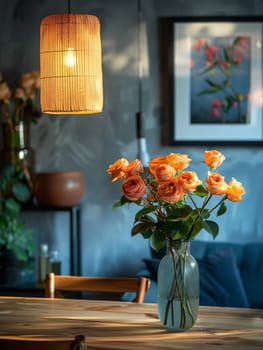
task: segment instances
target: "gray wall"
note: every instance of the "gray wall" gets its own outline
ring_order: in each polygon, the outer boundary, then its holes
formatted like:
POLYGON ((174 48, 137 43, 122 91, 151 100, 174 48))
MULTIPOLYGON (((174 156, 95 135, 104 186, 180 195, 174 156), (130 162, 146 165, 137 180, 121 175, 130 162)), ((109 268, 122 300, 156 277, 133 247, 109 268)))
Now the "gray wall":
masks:
MULTIPOLYGON (((103 54, 104 89, 104 109, 102 114, 91 116, 43 116, 38 124, 32 127, 32 144, 36 154, 36 171, 82 170, 85 175, 87 187, 82 204, 82 268, 84 274, 108 274, 112 275, 133 274, 143 265, 142 258, 149 255, 148 243, 140 237, 131 237, 130 232, 133 220, 134 209, 126 207, 113 212, 111 206, 119 197, 119 184, 111 184, 106 173, 107 166, 121 156, 131 160, 136 156, 137 150, 135 135, 135 114, 138 108, 137 69, 137 0, 72 0, 71 4, 72 12, 96 14, 101 22, 103 54)), ((157 20, 158 16, 233 15, 260 15, 263 11, 262 1, 206 0, 195 1, 185 0, 141 0, 145 21, 145 46, 143 54, 145 73, 143 84, 143 103, 145 131, 150 155, 157 156, 172 152, 188 153, 193 160, 193 165, 196 170, 201 169, 202 153, 208 147, 169 147, 161 145, 159 82, 159 70, 157 20)), ((0 69, 9 80, 14 82, 18 80, 21 73, 39 68, 39 27, 41 19, 48 14, 67 11, 67 1, 41 0, 11 0, 0 2, 0 69)), ((246 189, 246 195, 242 204, 228 204, 228 211, 220 220, 220 233, 217 240, 241 242, 263 241, 263 224, 261 209, 263 152, 260 147, 248 147, 218 147, 228 157, 222 168, 227 180, 234 176, 242 181, 246 189)), ((25 221, 31 226, 36 238, 36 244, 47 241, 51 247, 59 249, 63 263, 63 272, 68 273, 68 229, 66 214, 25 214, 25 221)), ((206 234, 199 238, 210 239, 206 234)))

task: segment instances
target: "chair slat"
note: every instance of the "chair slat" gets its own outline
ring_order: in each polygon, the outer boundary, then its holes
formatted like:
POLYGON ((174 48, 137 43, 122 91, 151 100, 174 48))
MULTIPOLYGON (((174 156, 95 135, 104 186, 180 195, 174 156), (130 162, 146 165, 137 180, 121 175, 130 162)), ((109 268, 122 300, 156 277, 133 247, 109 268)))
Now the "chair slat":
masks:
POLYGON ((149 289, 150 285, 150 279, 143 277, 102 277, 80 276, 76 276, 56 275, 53 273, 48 273, 45 284, 45 296, 51 298, 58 297, 58 291, 100 292, 117 292, 121 293, 128 292, 135 292, 137 297, 132 301, 140 303, 144 301, 145 292, 149 289))

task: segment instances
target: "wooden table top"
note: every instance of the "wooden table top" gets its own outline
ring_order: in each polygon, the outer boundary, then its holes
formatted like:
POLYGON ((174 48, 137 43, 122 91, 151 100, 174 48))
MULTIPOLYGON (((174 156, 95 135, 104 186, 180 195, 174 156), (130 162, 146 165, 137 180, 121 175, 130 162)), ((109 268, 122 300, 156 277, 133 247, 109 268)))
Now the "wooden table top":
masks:
POLYGON ((40 337, 45 339, 74 337, 78 334, 84 334, 87 339, 87 349, 92 350, 98 349, 117 350, 143 350, 152 349, 165 350, 196 349, 203 350, 224 349, 238 350, 263 349, 263 309, 228 308, 216 307, 200 307, 198 319, 194 327, 184 332, 176 333, 168 332, 159 322, 156 305, 147 303, 141 304, 122 302, 64 299, 53 299, 18 297, 0 297, 0 344, 2 339, 14 336, 25 337, 40 337))

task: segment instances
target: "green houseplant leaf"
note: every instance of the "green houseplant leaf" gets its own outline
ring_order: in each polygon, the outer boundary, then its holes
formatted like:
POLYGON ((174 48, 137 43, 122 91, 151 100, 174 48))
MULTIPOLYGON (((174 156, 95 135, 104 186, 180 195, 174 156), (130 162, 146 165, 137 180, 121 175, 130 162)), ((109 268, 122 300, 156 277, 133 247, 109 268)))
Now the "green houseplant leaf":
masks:
POLYGON ((21 208, 21 204, 27 202, 31 196, 31 192, 25 181, 23 172, 21 169, 17 169, 12 163, 5 163, 0 170, 0 253, 7 250, 13 252, 18 260, 26 262, 34 250, 34 246, 32 236, 32 232, 23 226, 20 221, 19 216, 21 208))
POLYGON ((30 199, 31 193, 31 192, 26 184, 22 182, 16 182, 18 183, 14 183, 12 187, 12 191, 16 199, 20 202, 26 202, 30 199))
POLYGON ((206 231, 212 235, 214 239, 216 238, 219 232, 219 228, 218 224, 213 221, 208 220, 204 220, 206 221, 203 221, 203 227, 206 231))

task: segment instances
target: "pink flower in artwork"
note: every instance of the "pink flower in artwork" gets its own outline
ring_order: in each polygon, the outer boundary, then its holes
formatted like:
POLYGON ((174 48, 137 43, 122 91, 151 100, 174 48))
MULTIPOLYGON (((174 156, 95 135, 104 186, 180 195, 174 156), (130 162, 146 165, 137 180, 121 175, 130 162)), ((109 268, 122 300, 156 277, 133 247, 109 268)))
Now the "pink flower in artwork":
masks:
POLYGON ((211 62, 214 58, 219 49, 216 47, 211 45, 207 45, 209 46, 206 46, 205 51, 206 56, 208 61, 211 62))
POLYGON ((213 61, 214 57, 214 55, 207 55, 207 60, 209 63, 213 61))
POLYGON ((218 61, 218 65, 222 68, 227 68, 228 66, 228 64, 226 60, 219 59, 218 61))
POLYGON ((240 37, 238 42, 236 46, 232 48, 232 55, 235 63, 239 64, 243 63, 244 58, 248 53, 248 47, 249 37, 240 37))
POLYGON ((220 110, 217 108, 213 108, 210 113, 211 116, 214 117, 220 117, 220 110))
MULTIPOLYGON (((242 82, 249 77, 249 64, 251 60, 250 44, 251 38, 248 36, 235 36, 233 37, 220 37, 214 40, 208 37, 203 46, 201 40, 196 41, 195 45, 195 49, 200 49, 202 56, 198 54, 198 73, 204 77, 204 83, 197 94, 198 96, 209 95, 215 95, 208 106, 210 119, 215 118, 215 122, 229 122, 233 123, 245 121, 248 115, 247 108, 247 101, 250 99, 247 96, 246 85, 240 84, 241 79, 235 79, 242 73, 242 82)), ((194 52, 192 57, 195 57, 194 52)))
POLYGON ((243 60, 242 57, 238 56, 234 57, 234 59, 235 63, 240 64, 244 61, 243 60))
POLYGON ((196 40, 194 44, 194 50, 196 50, 196 51, 200 49, 202 45, 203 46, 205 44, 205 40, 202 38, 200 38, 196 40))
POLYGON ((243 54, 243 50, 239 47, 234 47, 232 50, 233 57, 234 56, 239 56, 243 54))
POLYGON ((239 40, 239 45, 243 48, 247 48, 248 46, 249 37, 247 37, 243 36, 245 37, 240 37, 239 40))
POLYGON ((212 102, 212 109, 210 113, 211 116, 214 117, 220 117, 220 109, 223 105, 224 107, 224 102, 219 99, 214 99, 212 102))
POLYGON ((223 101, 222 101, 219 99, 214 99, 212 103, 212 107, 215 108, 219 108, 223 106, 224 105, 223 101))

